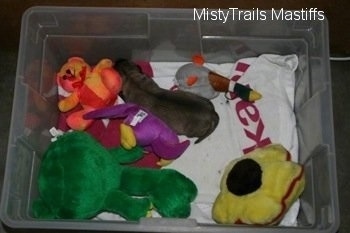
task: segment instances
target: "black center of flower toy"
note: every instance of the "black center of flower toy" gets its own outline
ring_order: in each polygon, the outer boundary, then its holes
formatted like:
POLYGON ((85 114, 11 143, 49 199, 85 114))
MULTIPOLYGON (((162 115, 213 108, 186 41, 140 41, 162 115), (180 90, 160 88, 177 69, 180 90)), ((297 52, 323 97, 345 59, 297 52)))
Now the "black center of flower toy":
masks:
POLYGON ((229 191, 234 194, 238 196, 246 195, 255 191, 261 187, 262 181, 262 171, 260 165, 252 159, 245 159, 236 163, 236 164, 231 170, 228 175, 226 183, 229 191))

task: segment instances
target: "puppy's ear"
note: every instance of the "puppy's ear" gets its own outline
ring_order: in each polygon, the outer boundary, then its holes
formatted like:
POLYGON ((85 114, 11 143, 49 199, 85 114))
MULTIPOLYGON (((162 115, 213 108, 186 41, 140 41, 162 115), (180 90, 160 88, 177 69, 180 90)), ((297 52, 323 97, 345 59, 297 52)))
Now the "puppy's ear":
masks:
POLYGON ((121 90, 118 95, 119 95, 121 99, 125 102, 125 96, 121 90))
POLYGON ((127 62, 129 60, 122 58, 118 58, 117 60, 116 58, 114 65, 116 66, 124 62, 127 62))
POLYGON ((113 67, 115 69, 122 75, 126 73, 127 73, 130 68, 130 64, 129 60, 122 58, 120 58, 116 60, 113 67))
POLYGON ((136 64, 136 66, 139 72, 143 74, 144 74, 144 73, 140 65, 136 64))

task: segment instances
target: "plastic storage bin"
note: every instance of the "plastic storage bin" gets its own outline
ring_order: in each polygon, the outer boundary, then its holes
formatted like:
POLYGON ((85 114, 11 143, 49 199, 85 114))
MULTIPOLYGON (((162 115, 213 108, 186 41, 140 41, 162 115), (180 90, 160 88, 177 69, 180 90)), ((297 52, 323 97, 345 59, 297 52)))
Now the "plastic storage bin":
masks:
POLYGON ((120 231, 191 232, 336 232, 339 225, 339 211, 337 193, 334 136, 333 129, 330 66, 329 61, 327 20, 294 21, 274 20, 230 20, 226 22, 210 20, 194 20, 194 9, 152 9, 35 7, 27 10, 23 16, 17 69, 14 101, 8 148, 6 168, 1 204, 1 219, 6 225, 17 228, 96 230, 120 231), (288 227, 228 226, 213 224, 201 224, 193 219, 171 219, 159 218, 143 219, 139 222, 111 221, 84 221, 56 220, 46 221, 35 219, 31 216, 30 205, 37 195, 36 178, 42 154, 51 140, 47 132, 57 120, 58 114, 57 107, 56 83, 52 76, 69 56, 78 55, 84 57, 91 65, 104 57, 114 58, 119 57, 169 62, 188 61, 194 53, 203 53, 210 63, 233 62, 246 56, 242 49, 243 44, 245 50, 252 51, 256 54, 270 53, 281 54, 298 54, 299 64, 296 76, 295 106, 299 143, 299 161, 305 165, 307 186, 301 198, 301 205, 296 226, 288 227), (165 41, 170 41, 173 46, 167 47, 158 46, 165 41))

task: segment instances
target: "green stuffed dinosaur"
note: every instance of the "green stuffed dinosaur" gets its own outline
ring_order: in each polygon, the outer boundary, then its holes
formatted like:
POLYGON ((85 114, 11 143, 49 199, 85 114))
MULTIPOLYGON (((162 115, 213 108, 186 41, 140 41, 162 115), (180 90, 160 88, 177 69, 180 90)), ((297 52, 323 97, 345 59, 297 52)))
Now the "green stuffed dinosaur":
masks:
POLYGON ((50 144, 44 155, 39 172, 38 182, 39 198, 34 201, 32 208, 34 217, 48 219, 90 219, 102 212, 109 212, 118 214, 128 220, 136 220, 146 216, 153 207, 161 216, 166 217, 184 218, 189 216, 191 211, 190 205, 197 195, 197 188, 191 180, 175 170, 167 169, 160 169, 140 168, 123 165, 139 159, 143 153, 141 147, 136 147, 130 150, 126 150, 121 147, 108 150, 101 145, 86 132, 73 131, 65 133, 50 144))

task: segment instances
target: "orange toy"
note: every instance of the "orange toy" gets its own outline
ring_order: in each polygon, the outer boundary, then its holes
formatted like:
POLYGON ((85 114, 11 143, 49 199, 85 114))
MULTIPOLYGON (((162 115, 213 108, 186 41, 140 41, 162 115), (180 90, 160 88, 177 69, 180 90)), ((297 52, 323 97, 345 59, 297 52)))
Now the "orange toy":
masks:
POLYGON ((113 62, 109 59, 103 59, 93 68, 80 57, 71 57, 62 67, 56 76, 58 85, 64 90, 66 94, 64 98, 59 101, 58 106, 61 112, 68 112, 80 104, 83 109, 70 114, 67 119, 67 123, 69 127, 75 130, 85 130, 92 122, 92 120, 86 120, 81 116, 93 110, 112 105, 114 104, 121 89, 122 81, 118 72, 112 68, 113 62))

